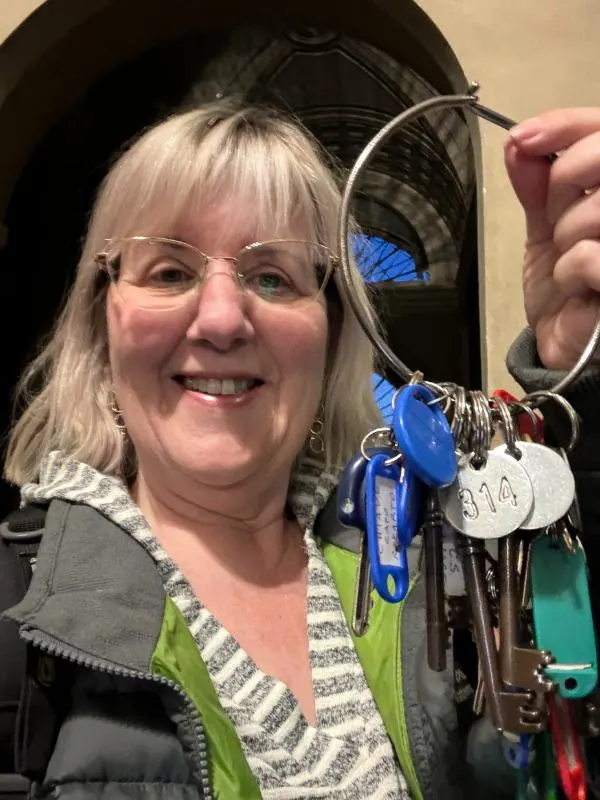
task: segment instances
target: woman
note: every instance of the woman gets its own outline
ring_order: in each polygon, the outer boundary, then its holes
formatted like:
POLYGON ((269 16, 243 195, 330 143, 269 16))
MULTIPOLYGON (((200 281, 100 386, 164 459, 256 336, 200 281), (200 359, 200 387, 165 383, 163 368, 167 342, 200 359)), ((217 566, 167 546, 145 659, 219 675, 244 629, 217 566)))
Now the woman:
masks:
MULTIPOLYGON (((26 376, 21 390, 29 400, 11 435, 5 475, 21 487, 24 502, 50 503, 31 590, 11 615, 35 650, 53 655, 57 673, 71 662, 70 698, 39 793, 84 798, 459 798, 473 791, 457 759, 451 676, 428 673, 422 663, 424 614, 419 590, 401 608, 377 602, 368 634, 354 643, 347 626, 356 555, 316 540, 312 529, 336 483, 337 471, 379 419, 371 395, 372 352, 336 288, 335 249, 339 191, 314 142, 296 124, 264 110, 219 104, 174 117, 147 132, 116 162, 97 199, 73 290, 52 339, 26 376)), ((536 137, 525 129, 515 132, 507 149, 507 166, 528 217, 525 297, 545 367, 563 369, 573 361, 592 324, 596 254, 595 194, 582 200, 582 190, 598 185, 600 158, 594 155, 600 112, 576 109, 540 118, 536 137), (557 148, 568 150, 551 171, 541 156, 557 148)), ((513 367, 529 390, 543 384, 548 374, 522 355, 513 367)), ((585 406, 596 385, 583 380, 572 396, 585 406)), ((490 771, 486 791, 505 791, 490 771)), ((356 273, 355 288, 366 308, 368 301, 356 273)))

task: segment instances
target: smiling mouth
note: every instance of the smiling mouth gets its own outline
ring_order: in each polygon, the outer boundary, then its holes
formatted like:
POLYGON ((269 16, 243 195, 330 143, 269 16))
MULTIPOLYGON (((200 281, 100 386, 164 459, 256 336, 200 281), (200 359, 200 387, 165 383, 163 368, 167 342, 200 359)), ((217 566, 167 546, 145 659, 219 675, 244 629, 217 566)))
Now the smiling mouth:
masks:
POLYGON ((204 394, 219 396, 234 396, 241 395, 256 388, 264 383, 261 379, 235 379, 197 378, 186 376, 175 376, 175 380, 184 388, 191 391, 204 394))

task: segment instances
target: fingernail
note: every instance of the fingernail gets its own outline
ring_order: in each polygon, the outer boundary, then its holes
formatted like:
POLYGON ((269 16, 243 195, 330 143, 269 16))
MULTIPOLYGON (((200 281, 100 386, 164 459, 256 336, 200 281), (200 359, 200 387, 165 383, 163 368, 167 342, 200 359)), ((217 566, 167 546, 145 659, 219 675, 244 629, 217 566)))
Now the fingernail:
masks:
POLYGON ((516 125, 509 132, 510 137, 518 143, 531 143, 536 140, 541 138, 542 134, 542 129, 540 121, 536 118, 532 118, 516 125))

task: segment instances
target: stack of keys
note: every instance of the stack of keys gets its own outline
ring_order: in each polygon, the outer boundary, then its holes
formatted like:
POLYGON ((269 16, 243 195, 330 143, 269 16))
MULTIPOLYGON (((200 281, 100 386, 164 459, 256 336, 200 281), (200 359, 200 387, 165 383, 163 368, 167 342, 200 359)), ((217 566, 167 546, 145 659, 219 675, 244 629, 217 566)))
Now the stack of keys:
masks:
POLYGON ((572 514, 575 497, 575 481, 564 454, 531 437, 540 435, 539 425, 529 426, 524 437, 504 396, 489 399, 475 391, 467 398, 468 420, 457 439, 459 466, 455 483, 439 492, 440 507, 461 541, 466 592, 480 665, 480 686, 476 696, 481 712, 483 703, 495 728, 512 742, 505 750, 511 764, 525 775, 529 784, 536 773, 532 735, 550 736, 558 780, 566 797, 578 798, 585 789, 585 777, 571 703, 593 696, 597 683, 597 653, 584 554, 572 514), (497 540, 498 558, 492 563, 485 546, 488 540, 497 540), (492 447, 492 437, 500 433, 505 441, 492 447))
MULTIPOLYGON (((534 784, 549 797, 549 774, 554 774, 567 798, 580 798, 585 782, 579 747, 579 735, 598 735, 600 719, 596 698, 598 663, 584 552, 580 542, 574 478, 564 453, 543 443, 540 417, 502 391, 489 400, 482 392, 454 388, 446 407, 454 410, 449 424, 439 396, 423 383, 405 385, 395 396, 392 428, 373 432, 387 437, 386 446, 367 449, 365 440, 359 457, 349 465, 340 482, 339 516, 342 522, 364 531, 353 628, 357 636, 367 629, 372 587, 388 602, 402 602, 410 587, 406 551, 416 532, 422 532, 425 572, 428 625, 428 661, 430 669, 445 670, 449 635, 444 578, 444 530, 451 526, 459 543, 471 632, 477 648, 480 672, 476 696, 477 713, 487 712, 496 730, 506 737, 505 753, 512 766, 519 770, 523 787, 534 784), (497 560, 490 555, 492 541, 497 547, 497 560)), ((572 446, 577 437, 577 419, 571 408, 572 446)), ((569 411, 563 398, 555 397, 569 411)))

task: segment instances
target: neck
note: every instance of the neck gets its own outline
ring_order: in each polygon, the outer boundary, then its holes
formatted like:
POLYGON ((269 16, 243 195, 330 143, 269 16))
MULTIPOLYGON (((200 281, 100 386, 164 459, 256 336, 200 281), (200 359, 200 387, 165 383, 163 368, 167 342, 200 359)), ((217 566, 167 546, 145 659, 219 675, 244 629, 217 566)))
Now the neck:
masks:
POLYGON ((132 490, 133 496, 152 528, 155 535, 175 561, 182 565, 193 561, 194 568, 212 569, 251 584, 267 586, 289 580, 305 559, 302 535, 298 524, 285 513, 290 473, 275 482, 271 481, 267 485, 255 480, 245 481, 241 484, 225 487, 204 486, 195 481, 190 485, 183 481, 174 486, 159 478, 153 481, 141 469, 132 490))

